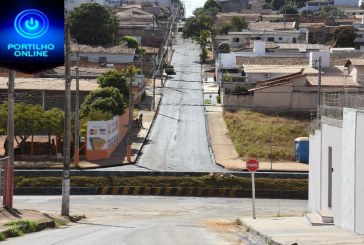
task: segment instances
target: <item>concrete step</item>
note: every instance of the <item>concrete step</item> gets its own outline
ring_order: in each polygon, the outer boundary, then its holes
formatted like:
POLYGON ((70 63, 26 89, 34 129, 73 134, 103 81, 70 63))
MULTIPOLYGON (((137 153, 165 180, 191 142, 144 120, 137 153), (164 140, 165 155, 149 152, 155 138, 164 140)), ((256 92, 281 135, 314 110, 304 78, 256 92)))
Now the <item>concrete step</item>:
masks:
POLYGON ((318 214, 321 218, 322 222, 327 223, 332 223, 334 222, 333 215, 332 211, 330 210, 320 210, 317 212, 318 214))
POLYGON ((305 221, 313 226, 318 226, 333 225, 333 223, 329 223, 323 222, 320 216, 316 213, 306 213, 304 217, 305 221))

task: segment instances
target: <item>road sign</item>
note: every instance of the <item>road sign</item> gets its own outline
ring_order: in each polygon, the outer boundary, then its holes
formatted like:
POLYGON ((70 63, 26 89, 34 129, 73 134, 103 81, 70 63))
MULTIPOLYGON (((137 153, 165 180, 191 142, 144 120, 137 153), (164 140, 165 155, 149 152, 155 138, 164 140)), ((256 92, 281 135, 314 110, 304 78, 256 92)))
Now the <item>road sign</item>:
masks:
POLYGON ((246 167, 250 172, 254 172, 258 170, 259 168, 259 162, 257 160, 251 159, 252 160, 248 160, 246 163, 246 167))
POLYGON ((0 45, 0 65, 7 68, 28 73, 34 73, 55 67, 60 66, 64 64, 64 0, 18 0, 16 1, 0 1, 0 30, 1 34, 0 45))

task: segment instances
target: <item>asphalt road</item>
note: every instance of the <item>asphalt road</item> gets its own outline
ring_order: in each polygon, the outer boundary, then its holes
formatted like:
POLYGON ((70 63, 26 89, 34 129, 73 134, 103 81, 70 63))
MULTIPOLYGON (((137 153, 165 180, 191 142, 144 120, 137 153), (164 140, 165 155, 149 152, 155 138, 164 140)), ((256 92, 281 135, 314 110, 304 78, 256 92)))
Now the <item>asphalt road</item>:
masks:
MULTIPOLYGON (((232 244, 267 244, 258 238, 248 233, 240 227, 232 224, 237 218, 251 216, 251 199, 203 198, 163 197, 119 196, 71 196, 71 214, 85 214, 87 218, 78 223, 65 226, 59 229, 47 230, 26 235, 22 237, 9 239, 1 244, 41 245, 62 244, 72 245, 77 244, 97 245, 128 244, 133 245, 146 244, 151 245, 156 244, 161 245, 168 244, 202 244, 206 245, 213 244, 219 245, 232 244)), ((257 199, 256 204, 257 218, 269 216, 277 217, 279 215, 301 215, 306 209, 307 201, 299 200, 257 199)), ((61 197, 55 196, 15 196, 14 204, 17 209, 33 209, 48 213, 60 214, 61 197)))
POLYGON ((199 62, 199 47, 178 37, 176 45, 173 47, 175 50, 172 61, 176 74, 168 78, 162 93, 161 104, 154 124, 147 142, 142 149, 141 156, 136 165, 143 168, 154 170, 195 171, 211 171, 221 169, 219 166, 215 165, 212 159, 211 150, 209 146, 207 132, 204 107, 202 85, 202 68, 199 62))

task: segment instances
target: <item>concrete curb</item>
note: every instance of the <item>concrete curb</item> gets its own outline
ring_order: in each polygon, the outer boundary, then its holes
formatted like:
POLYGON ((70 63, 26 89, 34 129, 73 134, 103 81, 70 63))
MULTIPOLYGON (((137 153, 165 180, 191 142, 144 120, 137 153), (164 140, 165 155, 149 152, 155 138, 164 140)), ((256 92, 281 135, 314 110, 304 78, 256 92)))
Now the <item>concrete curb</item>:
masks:
MULTIPOLYGON (((152 187, 130 186, 106 186, 104 187, 71 187, 71 195, 144 195, 167 196, 179 196, 210 197, 240 198, 251 198, 251 190, 247 189, 231 188, 209 188, 187 187, 152 187)), ((256 190, 256 198, 298 199, 307 200, 308 196, 308 191, 294 191, 272 190, 256 190)), ((62 195, 62 187, 25 187, 23 188, 14 188, 14 195, 62 195)))
MULTIPOLYGON (((44 230, 50 228, 55 228, 56 226, 55 221, 51 220, 52 221, 39 222, 37 226, 36 232, 44 230)), ((15 236, 12 236, 12 231, 9 227, 8 229, 3 230, 0 232, 4 234, 6 238, 12 238, 15 236)), ((33 233, 35 232, 29 232, 31 233, 25 233, 24 235, 33 233)))
POLYGON ((282 244, 277 242, 273 240, 272 239, 271 237, 260 232, 252 228, 246 224, 242 220, 242 225, 245 229, 247 232, 249 229, 249 232, 257 236, 261 239, 264 240, 267 244, 274 245, 282 245, 282 244))

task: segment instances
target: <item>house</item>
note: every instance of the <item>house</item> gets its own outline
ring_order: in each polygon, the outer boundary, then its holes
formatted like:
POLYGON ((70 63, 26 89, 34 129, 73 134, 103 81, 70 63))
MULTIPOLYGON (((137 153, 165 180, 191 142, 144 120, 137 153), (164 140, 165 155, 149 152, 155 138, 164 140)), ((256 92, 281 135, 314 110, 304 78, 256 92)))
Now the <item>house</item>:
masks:
POLYGON ((348 229, 364 235, 364 212, 362 208, 364 205, 364 165, 362 164, 364 161, 364 139, 362 136, 364 132, 364 97, 363 93, 352 95, 345 93, 333 95, 328 104, 321 107, 321 117, 319 121, 314 121, 310 127, 309 148, 309 208, 312 213, 305 216, 309 222, 314 223, 315 217, 319 217, 325 222, 333 223, 337 226, 348 229))
POLYGON ((143 46, 154 47, 160 47, 164 41, 167 33, 167 28, 163 28, 158 25, 153 15, 152 14, 141 9, 138 7, 134 6, 131 8, 121 9, 116 13, 116 17, 120 20, 118 32, 118 38, 120 39, 124 36, 131 36, 135 37, 140 40, 143 46))
MULTIPOLYGON (((322 7, 327 6, 332 6, 334 5, 334 1, 322 0, 312 0, 314 1, 310 1, 306 2, 306 9, 313 12, 318 11, 320 11, 322 7)), ((347 0, 343 0, 345 1, 347 0)))
POLYGON ((221 6, 222 12, 239 12, 243 9, 247 9, 249 1, 247 0, 218 0, 221 6))
POLYGON ((169 8, 171 8, 172 3, 171 0, 124 0, 123 4, 134 4, 141 5, 143 3, 153 3, 162 7, 169 8))
POLYGON ((221 54, 221 63, 215 70, 220 71, 216 75, 220 89, 220 95, 223 106, 228 109, 235 108, 246 108, 256 110, 275 111, 279 110, 290 111, 303 111, 316 110, 317 106, 317 95, 320 76, 320 88, 322 92, 338 92, 346 90, 352 93, 359 91, 364 85, 364 83, 356 76, 354 72, 349 73, 351 67, 345 66, 347 59, 338 57, 334 58, 330 57, 331 53, 328 50, 319 52, 311 52, 309 58, 305 56, 288 56, 288 52, 286 56, 248 56, 242 57, 236 56, 235 62, 228 58, 227 54, 221 54), (321 74, 319 73, 318 62, 319 57, 322 57, 321 74), (238 70, 234 74, 233 70, 238 70))
POLYGON ((363 2, 363 0, 334 0, 334 6, 339 6, 356 7, 361 7, 361 6, 363 2))
MULTIPOLYGON (((15 91, 14 96, 15 102, 26 102, 26 103, 42 105, 44 109, 48 110, 54 107, 56 108, 63 109, 64 107, 64 96, 65 82, 64 78, 15 78, 15 91)), ((92 91, 97 89, 98 87, 96 80, 84 79, 79 80, 80 101, 80 105, 84 99, 84 97, 92 91)), ((8 88, 7 84, 8 82, 8 77, 0 77, 0 88, 1 98, 7 98, 8 88)), ((71 110, 74 111, 75 94, 76 88, 74 80, 71 84, 71 93, 72 103, 71 110)))
MULTIPOLYGON (((80 61, 80 66, 92 66, 94 65, 105 66, 109 64, 117 65, 124 64, 128 64, 134 61, 134 57, 136 49, 134 48, 128 48, 125 44, 117 46, 105 48, 100 46, 96 47, 92 46, 77 44, 71 44, 71 49, 72 53, 79 55, 80 61)), ((71 57, 72 61, 77 61, 77 55, 71 57)))
POLYGON ((65 0, 64 2, 65 8, 65 12, 66 14, 73 10, 74 8, 82 6, 81 5, 81 4, 90 3, 97 3, 103 6, 111 8, 117 7, 122 5, 122 0, 65 0))

